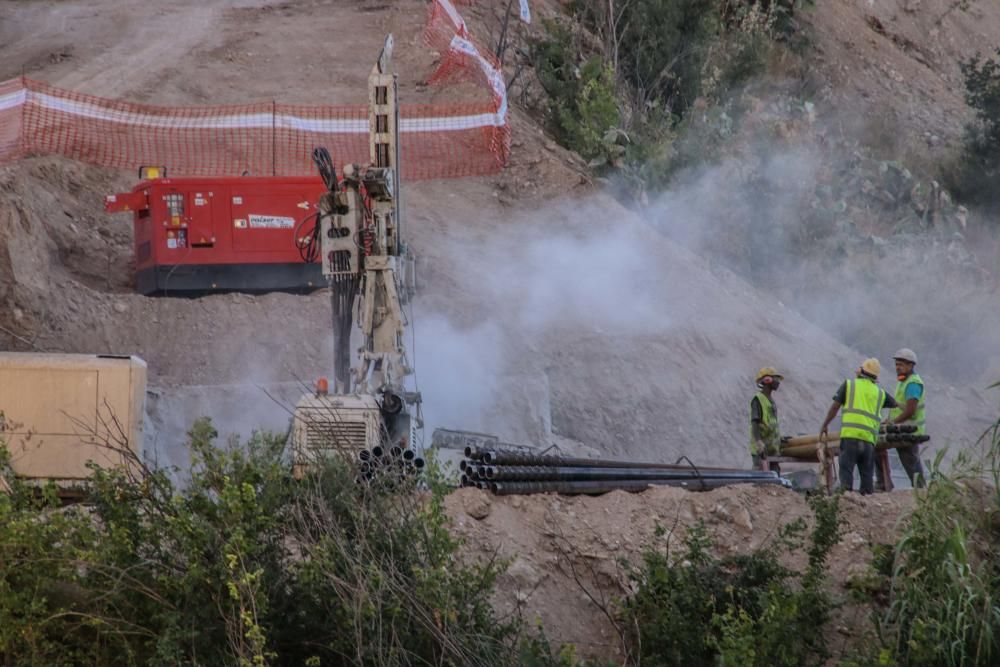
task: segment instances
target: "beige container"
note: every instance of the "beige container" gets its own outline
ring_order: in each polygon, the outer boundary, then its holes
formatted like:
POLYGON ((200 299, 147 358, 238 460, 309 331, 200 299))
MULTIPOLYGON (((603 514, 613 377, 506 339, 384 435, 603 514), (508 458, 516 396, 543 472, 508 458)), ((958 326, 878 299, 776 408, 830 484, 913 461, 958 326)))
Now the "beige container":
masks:
POLYGON ((2 435, 11 454, 13 471, 24 478, 42 481, 51 480, 64 484, 89 477, 86 462, 93 461, 104 467, 123 464, 123 457, 105 444, 127 448, 142 457, 142 430, 147 373, 146 363, 140 358, 75 354, 45 354, 0 352, 0 410, 3 414, 2 435))

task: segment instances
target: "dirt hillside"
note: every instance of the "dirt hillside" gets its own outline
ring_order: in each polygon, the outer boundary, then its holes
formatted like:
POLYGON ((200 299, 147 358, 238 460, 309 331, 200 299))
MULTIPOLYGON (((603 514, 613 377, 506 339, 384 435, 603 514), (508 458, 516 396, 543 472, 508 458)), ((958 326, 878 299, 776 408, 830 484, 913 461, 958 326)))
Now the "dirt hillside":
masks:
POLYGON ((971 116, 964 100, 964 83, 958 63, 979 54, 986 56, 995 53, 1000 37, 1000 7, 990 1, 957 2, 953 0, 838 0, 817 3, 806 20, 814 26, 815 52, 809 56, 823 85, 825 100, 840 109, 842 122, 856 124, 864 141, 881 147, 891 156, 920 157, 939 160, 960 143, 963 125, 971 116))

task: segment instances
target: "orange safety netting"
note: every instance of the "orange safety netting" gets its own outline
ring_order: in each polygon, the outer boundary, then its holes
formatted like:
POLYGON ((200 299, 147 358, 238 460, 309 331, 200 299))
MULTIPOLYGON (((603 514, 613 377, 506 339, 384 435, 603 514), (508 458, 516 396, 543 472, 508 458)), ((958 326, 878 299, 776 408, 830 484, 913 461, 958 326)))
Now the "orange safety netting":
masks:
MULTIPOLYGON (((31 155, 56 154, 107 167, 133 169, 141 165, 163 165, 173 176, 224 175, 301 175, 314 173, 310 155, 316 146, 326 146, 338 162, 368 162, 368 110, 366 106, 308 106, 271 103, 202 107, 162 107, 129 103, 63 90, 31 79, 21 78, 0 82, 0 162, 31 155)), ((505 164, 509 151, 506 92, 498 69, 475 53, 460 17, 461 37, 450 18, 443 22, 436 19, 442 10, 432 10, 426 30, 440 37, 430 42, 442 55, 441 66, 431 82, 458 76, 481 84, 490 93, 490 102, 438 105, 400 105, 401 176, 406 179, 452 178, 497 172, 505 164)), ((432 8, 445 4, 458 16, 449 0, 434 0, 432 8)))
POLYGON ((475 82, 490 93, 498 118, 504 119, 504 123, 498 123, 492 139, 491 149, 505 163, 509 154, 510 136, 509 127, 506 122, 508 110, 507 92, 500 63, 494 54, 477 43, 472 37, 464 20, 450 0, 433 0, 430 6, 424 33, 425 42, 440 53, 441 59, 439 66, 429 79, 430 83, 437 84, 460 79, 475 82))

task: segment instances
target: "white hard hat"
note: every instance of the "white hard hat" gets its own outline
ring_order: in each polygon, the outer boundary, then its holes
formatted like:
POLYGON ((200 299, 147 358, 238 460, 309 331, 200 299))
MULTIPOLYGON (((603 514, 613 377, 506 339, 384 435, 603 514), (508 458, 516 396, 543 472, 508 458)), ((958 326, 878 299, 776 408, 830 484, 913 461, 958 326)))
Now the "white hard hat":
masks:
POLYGON ((917 358, 915 353, 911 349, 907 348, 901 348, 894 353, 893 358, 896 360, 900 360, 909 362, 915 365, 917 362, 917 358))

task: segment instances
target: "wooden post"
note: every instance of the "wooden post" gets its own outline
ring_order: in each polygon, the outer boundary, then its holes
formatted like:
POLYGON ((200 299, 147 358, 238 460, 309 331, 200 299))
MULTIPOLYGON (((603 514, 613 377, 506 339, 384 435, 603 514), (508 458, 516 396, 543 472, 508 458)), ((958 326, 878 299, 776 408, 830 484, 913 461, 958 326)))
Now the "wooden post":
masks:
POLYGON ((885 492, 891 492, 894 488, 891 476, 891 469, 889 459, 889 454, 888 449, 876 450, 877 468, 877 472, 881 477, 882 483, 882 487, 885 492))

